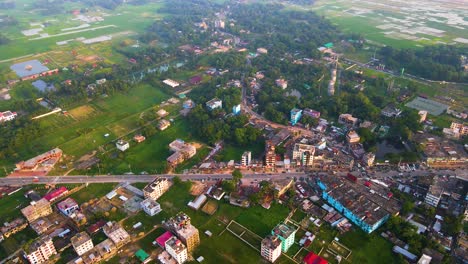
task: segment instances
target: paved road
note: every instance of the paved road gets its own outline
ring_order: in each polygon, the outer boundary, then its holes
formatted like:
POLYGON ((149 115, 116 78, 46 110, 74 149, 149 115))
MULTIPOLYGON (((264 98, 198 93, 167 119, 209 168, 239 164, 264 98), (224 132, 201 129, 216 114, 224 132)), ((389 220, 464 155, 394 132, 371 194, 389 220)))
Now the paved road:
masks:
MULTIPOLYGON (((169 174, 162 174, 160 175, 103 175, 89 176, 85 175, 67 176, 56 176, 34 177, 22 177, 0 178, 0 185, 16 185, 41 184, 53 184, 76 183, 113 183, 128 182, 132 183, 139 182, 150 182, 157 177, 171 178, 178 176, 183 180, 203 180, 224 179, 228 179, 232 178, 231 174, 183 174, 179 175, 169 174)), ((303 177, 307 175, 304 173, 280 173, 282 174, 274 173, 270 174, 266 173, 261 173, 257 174, 244 174, 244 178, 251 179, 283 179, 297 177, 303 177)))

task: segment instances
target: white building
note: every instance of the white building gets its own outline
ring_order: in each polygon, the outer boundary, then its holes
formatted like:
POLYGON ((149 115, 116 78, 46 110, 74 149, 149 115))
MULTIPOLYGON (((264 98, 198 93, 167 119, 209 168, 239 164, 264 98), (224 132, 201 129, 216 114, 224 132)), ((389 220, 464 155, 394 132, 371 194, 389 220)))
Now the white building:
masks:
POLYGON ((190 201, 187 205, 187 206, 193 208, 191 209, 197 210, 205 203, 207 199, 206 195, 202 194, 192 201, 190 201))
POLYGON ((25 256, 31 264, 35 264, 44 263, 48 261, 50 257, 56 254, 57 254, 56 250, 51 238, 48 236, 44 236, 31 243, 25 250, 25 256))
POLYGON ((89 235, 85 232, 82 232, 77 234, 71 238, 71 243, 76 253, 80 256, 92 249, 94 246, 92 241, 89 235))
POLYGON ((75 200, 71 198, 68 198, 62 201, 57 204, 57 207, 60 212, 68 217, 71 217, 72 214, 76 212, 75 211, 79 210, 79 206, 75 200))
POLYGON ((177 87, 181 84, 175 81, 170 79, 167 79, 163 81, 163 83, 173 88, 177 87))
POLYGON ((218 108, 222 108, 222 100, 218 99, 219 98, 215 98, 211 100, 207 102, 206 101, 206 106, 211 110, 217 109, 218 108))
POLYGON ((123 140, 118 140, 116 143, 116 147, 121 151, 125 151, 130 147, 128 142, 123 140))
POLYGON ((278 237, 273 235, 269 235, 262 240, 261 245, 261 256, 271 263, 275 262, 281 255, 281 241, 278 237))
POLYGON ((178 264, 182 264, 183 263, 187 260, 188 256, 187 248, 186 247, 180 240, 175 237, 171 237, 170 239, 166 241, 165 246, 167 252, 176 260, 178 264))
POLYGON ((161 212, 162 210, 159 203, 158 203, 154 200, 150 198, 147 198, 141 202, 141 205, 143 209, 148 215, 153 216, 161 212))
POLYGON ((16 112, 6 111, 4 112, 0 112, 0 123, 3 122, 11 121, 15 119, 17 115, 17 113, 16 112))
POLYGON ((153 200, 156 200, 164 194, 169 188, 169 181, 165 178, 157 178, 152 182, 144 187, 143 191, 144 195, 145 198, 149 198, 153 200))
POLYGON ((315 149, 316 148, 312 145, 296 143, 293 150, 293 155, 292 157, 293 161, 299 162, 303 166, 312 166, 314 161, 315 149))
POLYGON ((252 153, 250 151, 246 151, 242 154, 241 161, 241 165, 244 166, 249 166, 251 163, 251 157, 252 153))
POLYGON ((429 190, 426 195, 425 199, 425 203, 434 207, 437 207, 443 192, 443 189, 439 186, 435 184, 434 184, 430 186, 429 190))

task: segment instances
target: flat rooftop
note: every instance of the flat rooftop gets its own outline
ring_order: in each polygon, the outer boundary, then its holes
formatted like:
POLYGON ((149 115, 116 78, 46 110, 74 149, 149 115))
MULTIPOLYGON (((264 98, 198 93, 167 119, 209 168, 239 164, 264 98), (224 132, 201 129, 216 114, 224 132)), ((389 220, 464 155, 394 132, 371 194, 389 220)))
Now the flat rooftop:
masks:
POLYGON ((10 67, 11 70, 15 71, 16 74, 21 78, 41 73, 50 70, 39 61, 37 60, 29 60, 31 61, 27 61, 15 64, 11 66, 10 67))

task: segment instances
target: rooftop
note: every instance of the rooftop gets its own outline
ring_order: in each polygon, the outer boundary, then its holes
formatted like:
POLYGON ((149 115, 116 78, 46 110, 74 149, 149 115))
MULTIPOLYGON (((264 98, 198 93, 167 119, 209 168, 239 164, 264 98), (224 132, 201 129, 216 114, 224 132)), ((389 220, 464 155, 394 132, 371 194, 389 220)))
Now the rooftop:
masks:
POLYGON ((152 182, 144 187, 143 191, 151 193, 155 189, 157 188, 159 184, 168 182, 166 178, 162 178, 158 177, 152 182))
POLYGON ((276 235, 280 236, 284 238, 287 238, 295 232, 297 230, 292 227, 285 224, 279 224, 274 228, 272 232, 276 235))
POLYGON ((172 237, 166 241, 166 247, 170 247, 171 248, 178 254, 186 249, 185 245, 178 239, 176 237, 172 237))
POLYGON ((15 72, 20 78, 29 76, 42 73, 49 70, 50 69, 43 65, 40 61, 36 60, 32 60, 28 61, 15 64, 11 66, 10 67, 11 70, 15 71, 15 72))
POLYGON ((81 232, 72 237, 71 240, 72 245, 77 246, 81 245, 91 240, 90 236, 85 232, 81 232))
POLYGON ((281 245, 281 241, 277 236, 271 235, 269 235, 263 239, 261 243, 262 243, 262 247, 266 247, 274 250, 275 249, 281 245))
POLYGON ((77 202, 73 199, 72 198, 68 198, 62 201, 57 204, 57 208, 59 208, 61 210, 65 210, 65 209, 73 207, 78 206, 77 202))

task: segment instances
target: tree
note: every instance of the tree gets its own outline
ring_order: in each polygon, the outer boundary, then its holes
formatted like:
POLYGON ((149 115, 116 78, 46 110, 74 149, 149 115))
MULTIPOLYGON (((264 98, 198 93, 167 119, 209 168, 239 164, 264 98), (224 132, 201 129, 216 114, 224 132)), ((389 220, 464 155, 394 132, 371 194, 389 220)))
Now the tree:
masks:
POLYGON ((175 186, 176 185, 180 185, 182 182, 181 178, 179 176, 175 176, 172 180, 175 186))
POLYGON ((236 185, 234 181, 232 180, 224 180, 222 183, 222 187, 225 191, 229 193, 233 192, 236 188, 236 185))
POLYGON ((240 170, 239 169, 235 169, 232 173, 233 181, 237 183, 237 182, 241 180, 243 176, 240 170))

